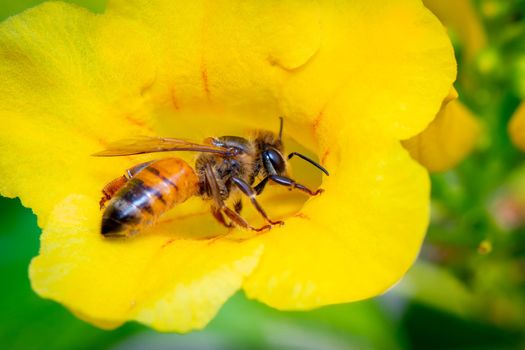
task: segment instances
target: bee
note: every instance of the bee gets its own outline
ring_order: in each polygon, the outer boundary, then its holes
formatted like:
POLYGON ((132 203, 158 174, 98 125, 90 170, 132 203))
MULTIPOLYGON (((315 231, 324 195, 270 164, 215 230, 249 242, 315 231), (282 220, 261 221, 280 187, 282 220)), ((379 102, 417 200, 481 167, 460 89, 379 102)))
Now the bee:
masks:
POLYGON ((276 225, 282 225, 284 221, 271 219, 257 200, 257 195, 261 194, 268 182, 302 191, 308 195, 315 196, 321 193, 322 189, 312 190, 288 177, 287 172, 287 160, 296 156, 312 164, 327 175, 328 171, 318 163, 300 153, 292 152, 285 159, 282 138, 283 118, 280 118, 279 134, 268 131, 257 131, 249 138, 233 136, 209 137, 202 144, 175 138, 147 137, 125 140, 109 145, 107 149, 93 155, 100 157, 126 156, 158 152, 187 151, 199 152, 194 168, 180 158, 168 157, 139 164, 127 170, 125 174, 108 183, 103 189, 100 207, 104 209, 101 226, 101 234, 106 237, 124 237, 134 235, 146 227, 154 224, 162 214, 193 196, 198 196, 211 203, 211 213, 218 222, 229 228, 236 226, 258 232, 267 230, 276 225), (241 215, 242 201, 237 199, 232 208, 225 204, 229 197, 234 198, 245 195, 258 212, 265 219, 266 224, 260 227, 251 226, 241 215))

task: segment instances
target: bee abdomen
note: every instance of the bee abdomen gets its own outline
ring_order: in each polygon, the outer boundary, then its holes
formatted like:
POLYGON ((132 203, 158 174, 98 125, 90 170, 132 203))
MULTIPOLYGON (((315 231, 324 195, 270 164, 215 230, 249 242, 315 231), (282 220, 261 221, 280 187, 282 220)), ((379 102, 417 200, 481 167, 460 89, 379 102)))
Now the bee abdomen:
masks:
POLYGON ((142 211, 133 204, 128 203, 117 197, 114 202, 109 205, 105 211, 102 220, 101 233, 105 236, 125 236, 133 234, 135 230, 135 227, 140 227, 143 223, 142 211))
POLYGON ((198 178, 191 167, 181 159, 173 158, 165 158, 152 163, 138 173, 118 192, 110 202, 103 216, 101 233, 105 236, 129 236, 156 222, 160 216, 175 205, 183 202, 196 193, 198 188, 198 178))

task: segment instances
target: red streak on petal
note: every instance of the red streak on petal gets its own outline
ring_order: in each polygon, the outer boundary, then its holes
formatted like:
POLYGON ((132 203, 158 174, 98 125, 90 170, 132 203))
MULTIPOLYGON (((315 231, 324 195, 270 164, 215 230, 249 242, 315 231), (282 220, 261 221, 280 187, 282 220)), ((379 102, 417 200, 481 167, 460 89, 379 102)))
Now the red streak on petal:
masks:
POLYGON ((330 155, 331 150, 329 147, 323 154, 321 158, 321 164, 325 164, 326 162, 327 157, 330 155))
POLYGON ((170 239, 166 241, 161 247, 161 249, 165 248, 166 247, 175 241, 177 239, 170 239))
POLYGON ((321 122, 321 121, 324 117, 324 107, 318 114, 313 121, 313 125, 312 123, 314 133, 317 133, 317 130, 321 122))
POLYGON ((294 217, 301 218, 301 219, 310 220, 310 217, 305 214, 301 212, 297 212, 299 213, 294 214, 294 217))
POLYGON ((150 127, 144 122, 129 115, 125 115, 125 119, 130 123, 133 125, 152 131, 151 127, 150 127))
POLYGON ((313 126, 315 132, 319 126, 320 122, 323 117, 324 114, 322 110, 315 119, 314 118, 313 125, 313 126))
POLYGON ((205 237, 202 239, 207 241, 206 243, 207 245, 211 245, 217 242, 218 240, 223 239, 224 239, 226 235, 224 234, 217 234, 217 235, 205 237))
POLYGON ((203 84, 203 88, 205 92, 207 99, 209 100, 211 99, 211 95, 209 85, 208 74, 206 66, 203 63, 201 66, 201 77, 203 84))
POLYGON ((181 109, 177 99, 175 91, 175 87, 172 87, 171 92, 171 99, 173 107, 177 110, 181 109))

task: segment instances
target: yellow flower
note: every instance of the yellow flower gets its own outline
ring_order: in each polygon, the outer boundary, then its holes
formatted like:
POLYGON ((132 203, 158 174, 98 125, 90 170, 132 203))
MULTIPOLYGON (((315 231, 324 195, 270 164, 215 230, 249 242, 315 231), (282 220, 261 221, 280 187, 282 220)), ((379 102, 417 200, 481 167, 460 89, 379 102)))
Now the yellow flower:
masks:
POLYGON ((509 124, 509 133, 514 144, 519 148, 525 152, 525 103, 521 103, 521 104, 513 115, 511 120, 509 124))
MULTIPOLYGON (((280 309, 303 309, 363 299, 383 293, 405 273, 418 254, 428 222, 429 184, 427 171, 413 160, 399 142, 420 133, 433 119, 455 78, 455 65, 451 46, 441 25, 419 1, 403 0, 385 1, 179 1, 114 0, 102 16, 63 3, 46 3, 0 24, 0 115, 4 123, 1 129, 0 194, 20 197, 24 205, 33 208, 43 229, 40 254, 30 265, 32 288, 42 296, 62 303, 83 319, 110 329, 132 319, 161 330, 181 332, 203 327, 231 295, 242 288, 248 296, 280 309), (275 187, 260 197, 271 218, 283 218, 286 225, 249 239, 250 232, 227 233, 208 213, 207 204, 196 197, 174 209, 150 230, 127 240, 106 240, 99 234, 101 214, 98 207, 102 186, 135 164, 162 156, 157 155, 103 159, 89 156, 114 140, 145 134, 200 139, 215 135, 245 135, 253 128, 277 130, 279 114, 285 116, 285 144, 289 150, 301 150, 317 156, 332 174, 322 179, 318 173, 293 162, 295 179, 326 191, 315 199, 275 187)), ((256 223, 259 217, 248 210, 245 218, 256 223)), ((191 154, 176 154, 191 163, 191 154)))

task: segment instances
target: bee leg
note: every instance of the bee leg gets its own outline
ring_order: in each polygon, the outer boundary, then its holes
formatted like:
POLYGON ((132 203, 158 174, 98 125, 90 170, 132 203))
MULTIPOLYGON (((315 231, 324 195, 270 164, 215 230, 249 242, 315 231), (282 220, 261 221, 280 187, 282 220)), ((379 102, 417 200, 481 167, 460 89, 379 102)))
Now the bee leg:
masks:
POLYGON ((224 205, 219 210, 215 209, 212 209, 212 213, 217 220, 222 224, 228 228, 232 228, 238 226, 258 232, 264 231, 270 229, 271 229, 272 225, 265 225, 259 228, 254 227, 248 224, 248 222, 241 216, 238 213, 224 205), (226 223, 225 219, 223 215, 226 215, 231 221, 231 223, 226 223))
POLYGON ((235 226, 231 223, 227 223, 224 216, 223 212, 221 210, 214 208, 211 209, 212 214, 217 221, 224 226, 228 228, 231 228, 235 226))
POLYGON ((235 210, 232 210, 226 206, 222 199, 215 201, 221 206, 218 208, 212 207, 212 213, 216 220, 223 225, 228 228, 232 228, 238 226, 258 232, 264 231, 270 229, 272 225, 265 225, 259 228, 254 227, 248 224, 248 222, 236 211, 242 209, 242 204, 239 207, 238 203, 241 203, 240 201, 235 204, 235 210), (225 215, 232 221, 229 223, 226 222, 224 215, 225 215))
POLYGON ((217 182, 216 173, 214 172, 212 167, 208 164, 205 168, 205 176, 206 182, 211 192, 211 196, 214 203, 211 208, 212 214, 217 221, 225 227, 230 228, 234 226, 232 223, 227 223, 224 216, 222 209, 225 205, 223 200, 220 194, 219 186, 217 182))
POLYGON ((242 202, 243 201, 239 200, 238 201, 234 203, 234 209, 236 213, 240 214, 242 210, 243 206, 242 202))
POLYGON ((265 225, 261 227, 257 228, 250 225, 248 223, 244 218, 234 211, 229 208, 225 206, 222 209, 223 213, 229 218, 237 225, 244 228, 259 232, 268 230, 272 228, 272 225, 265 225))
POLYGON ((285 186, 291 189, 298 189, 312 196, 316 196, 324 191, 323 189, 318 189, 315 191, 310 190, 305 186, 296 182, 292 179, 284 176, 274 175, 269 175, 262 180, 255 188, 256 194, 260 194, 263 190, 268 181, 271 181, 279 185, 285 186))
POLYGON ((121 188, 128 182, 128 178, 123 175, 111 181, 103 187, 102 192, 102 197, 99 202, 100 208, 101 209, 105 208, 105 203, 111 199, 115 194, 121 188))
POLYGON ((234 183, 250 200, 252 204, 256 209, 264 218, 266 221, 272 225, 281 225, 285 222, 278 220, 280 221, 275 221, 271 220, 256 199, 256 191, 247 183, 243 180, 237 177, 232 177, 231 179, 234 183))
POLYGON ((255 191, 257 195, 261 194, 263 191, 269 179, 269 176, 267 176, 257 184, 254 188, 255 191))
MULTIPOLYGON (((216 174, 210 164, 208 164, 205 169, 205 177, 211 191, 211 195, 214 201, 214 205, 221 213, 226 215, 235 225, 258 232, 266 230, 271 228, 271 225, 266 225, 259 228, 254 227, 248 224, 246 220, 243 218, 236 212, 227 207, 222 198, 220 194, 219 187, 217 180, 216 174)), ((221 218, 219 220, 215 214, 214 215, 221 223, 221 218)))
POLYGON ((141 163, 133 167, 126 170, 125 174, 111 181, 103 187, 102 192, 103 195, 99 202, 100 208, 101 209, 105 208, 105 203, 111 199, 115 194, 117 192, 135 175, 141 170, 153 162, 151 161, 149 162, 141 163))

